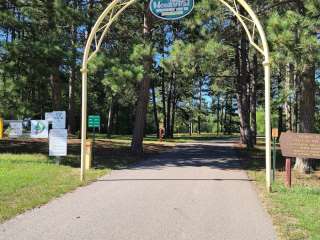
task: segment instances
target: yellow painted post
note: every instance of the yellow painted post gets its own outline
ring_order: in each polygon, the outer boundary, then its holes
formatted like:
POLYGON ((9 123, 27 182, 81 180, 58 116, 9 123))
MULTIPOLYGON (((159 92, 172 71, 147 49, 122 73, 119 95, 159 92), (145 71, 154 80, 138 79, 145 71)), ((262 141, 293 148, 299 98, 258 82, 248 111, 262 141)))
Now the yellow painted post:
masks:
POLYGON ((3 120, 4 119, 0 118, 0 139, 4 138, 3 137, 3 120))
POLYGON ((92 164, 92 147, 93 145, 92 140, 88 140, 86 141, 85 162, 85 170, 89 170, 91 168, 92 164))

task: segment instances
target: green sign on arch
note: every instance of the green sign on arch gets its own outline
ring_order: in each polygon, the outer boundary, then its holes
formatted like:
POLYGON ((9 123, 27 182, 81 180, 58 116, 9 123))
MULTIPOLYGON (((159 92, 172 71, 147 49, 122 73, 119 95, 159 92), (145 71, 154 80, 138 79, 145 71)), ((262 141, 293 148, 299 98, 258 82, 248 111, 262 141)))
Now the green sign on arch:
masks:
POLYGON ((192 12, 194 5, 194 0, 151 0, 150 3, 150 11, 157 17, 166 20, 175 20, 180 19, 186 16, 192 12))

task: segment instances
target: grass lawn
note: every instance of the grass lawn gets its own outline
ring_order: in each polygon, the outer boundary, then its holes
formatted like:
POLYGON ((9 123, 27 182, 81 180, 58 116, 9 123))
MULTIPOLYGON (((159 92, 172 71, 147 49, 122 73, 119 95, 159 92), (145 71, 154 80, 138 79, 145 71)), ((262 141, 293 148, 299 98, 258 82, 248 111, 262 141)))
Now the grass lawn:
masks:
POLYGON ((145 144, 145 154, 142 156, 133 156, 130 152, 130 142, 126 140, 97 140, 95 148, 95 155, 94 168, 87 172, 87 177, 86 182, 80 183, 80 161, 79 157, 80 151, 80 140, 76 139, 70 139, 68 145, 68 157, 62 159, 62 165, 57 165, 47 156, 48 148, 48 142, 41 140, 6 140, 0 141, 0 222, 3 222, 25 211, 46 203, 51 200, 90 182, 107 173, 113 169, 117 169, 126 167, 132 162, 138 161, 151 154, 156 154, 174 146, 174 144, 158 144, 149 143, 145 144))
POLYGON ((51 199, 59 196, 93 180, 106 173, 109 169, 95 169, 88 172, 86 183, 81 183, 79 179, 79 170, 70 166, 57 165, 51 161, 46 155, 40 154, 0 154, 0 223, 16 215, 34 207, 47 203, 51 199))
MULTIPOLYGON (((248 170, 249 175, 251 179, 256 181, 258 190, 265 205, 272 217, 275 226, 276 226, 280 239, 301 240, 301 239, 320 240, 320 171, 308 175, 300 174, 293 170, 293 186, 291 189, 287 189, 284 185, 284 165, 283 160, 280 160, 277 166, 276 181, 273 185, 273 189, 271 194, 267 194, 265 188, 264 154, 263 150, 257 149, 247 153, 247 160, 245 164, 248 170)), ((278 159, 281 159, 279 152, 278 154, 278 159)))

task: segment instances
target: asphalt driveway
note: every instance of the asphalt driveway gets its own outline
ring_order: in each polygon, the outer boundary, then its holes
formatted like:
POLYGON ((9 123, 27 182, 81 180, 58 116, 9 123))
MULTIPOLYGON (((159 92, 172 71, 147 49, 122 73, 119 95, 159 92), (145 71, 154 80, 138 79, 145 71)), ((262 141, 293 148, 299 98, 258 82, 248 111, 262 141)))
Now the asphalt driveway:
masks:
POLYGON ((149 159, 134 165, 127 169, 114 171, 93 184, 79 189, 51 202, 44 206, 28 212, 0 225, 0 240, 6 240, 133 240, 266 240, 277 239, 270 218, 259 202, 256 191, 245 173, 241 168, 236 152, 232 148, 232 142, 220 141, 191 144, 179 144, 177 148, 155 158, 149 159))

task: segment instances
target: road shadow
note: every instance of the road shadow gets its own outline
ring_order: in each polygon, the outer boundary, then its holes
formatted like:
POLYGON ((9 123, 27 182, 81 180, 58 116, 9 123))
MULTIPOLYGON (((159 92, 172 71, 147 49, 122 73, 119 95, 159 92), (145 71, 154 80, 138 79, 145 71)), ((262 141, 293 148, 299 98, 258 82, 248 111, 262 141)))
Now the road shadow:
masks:
POLYGON ((174 149, 170 151, 134 164, 131 165, 127 168, 132 170, 147 169, 160 170, 164 168, 171 167, 206 167, 225 170, 236 169, 243 169, 242 162, 239 153, 239 151, 236 147, 237 142, 232 141, 224 142, 226 144, 225 146, 222 144, 218 145, 214 143, 206 143, 180 144, 174 149))

